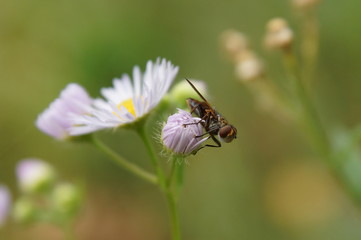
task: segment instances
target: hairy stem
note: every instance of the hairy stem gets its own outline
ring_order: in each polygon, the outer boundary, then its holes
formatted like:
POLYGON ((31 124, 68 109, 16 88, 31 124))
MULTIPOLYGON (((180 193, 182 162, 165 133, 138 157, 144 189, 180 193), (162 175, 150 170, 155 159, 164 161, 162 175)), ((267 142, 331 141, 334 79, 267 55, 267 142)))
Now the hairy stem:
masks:
POLYGON ((176 162, 172 167, 169 179, 166 179, 164 171, 161 167, 157 156, 150 141, 144 125, 138 127, 137 131, 140 137, 143 141, 145 145, 154 167, 157 174, 158 180, 158 184, 160 188, 165 194, 167 203, 169 210, 170 215, 171 225, 172 240, 180 240, 180 232, 178 212, 176 200, 176 196, 174 191, 172 191, 172 185, 171 187, 172 180, 176 166, 175 167, 176 162))
POLYGON ((174 177, 175 177, 177 166, 177 158, 173 156, 172 156, 170 160, 171 162, 171 167, 170 171, 167 181, 166 185, 168 189, 169 188, 170 188, 173 182, 174 177))
POLYGON ((171 221, 172 235, 172 240, 179 240, 181 239, 180 228, 179 218, 177 204, 176 198, 174 192, 169 188, 167 188, 166 195, 166 197, 170 214, 171 221))

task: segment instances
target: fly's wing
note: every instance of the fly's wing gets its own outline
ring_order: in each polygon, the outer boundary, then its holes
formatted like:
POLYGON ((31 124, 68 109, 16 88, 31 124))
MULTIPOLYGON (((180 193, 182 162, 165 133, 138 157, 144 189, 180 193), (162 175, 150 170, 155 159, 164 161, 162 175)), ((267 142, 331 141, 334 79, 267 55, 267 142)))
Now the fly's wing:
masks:
MULTIPOLYGON (((197 100, 189 98, 191 99, 191 101, 195 102, 199 105, 201 106, 202 110, 202 116, 201 116, 197 114, 199 117, 203 117, 206 114, 210 114, 215 118, 216 118, 216 114, 215 111, 205 98, 187 78, 186 79, 187 81, 190 85, 195 91, 199 96, 200 98, 204 100, 204 102, 201 102, 197 100)), ((190 105, 189 103, 188 105, 190 105)))
POLYGON ((202 119, 205 114, 204 105, 203 107, 203 102, 197 100, 192 98, 188 98, 187 100, 187 104, 190 110, 190 112, 195 114, 202 119))
MULTIPOLYGON (((207 107, 211 108, 210 104, 208 102, 205 98, 204 96, 203 98, 203 96, 196 88, 193 84, 194 83, 189 82, 191 81, 186 78, 187 81, 190 85, 195 91, 199 96, 200 98, 204 100, 204 102, 209 106, 207 107)), ((197 101, 196 99, 195 101, 197 101)))

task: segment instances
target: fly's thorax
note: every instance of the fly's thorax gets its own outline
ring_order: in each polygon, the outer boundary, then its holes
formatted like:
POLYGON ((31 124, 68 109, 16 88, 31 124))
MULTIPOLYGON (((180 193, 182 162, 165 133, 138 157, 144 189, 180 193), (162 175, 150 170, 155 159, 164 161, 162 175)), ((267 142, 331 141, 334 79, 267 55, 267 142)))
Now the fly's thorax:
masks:
POLYGON ((212 135, 218 135, 219 131, 220 130, 222 126, 221 127, 221 122, 217 121, 211 121, 209 124, 209 125, 205 130, 212 135))
POLYGON ((209 115, 208 124, 205 128, 211 135, 218 135, 220 129, 225 126, 228 125, 228 122, 219 114, 215 112, 216 113, 215 117, 214 115, 209 115))
POLYGON ((228 121, 222 116, 221 115, 217 113, 217 116, 220 127, 221 128, 226 126, 229 125, 228 121))

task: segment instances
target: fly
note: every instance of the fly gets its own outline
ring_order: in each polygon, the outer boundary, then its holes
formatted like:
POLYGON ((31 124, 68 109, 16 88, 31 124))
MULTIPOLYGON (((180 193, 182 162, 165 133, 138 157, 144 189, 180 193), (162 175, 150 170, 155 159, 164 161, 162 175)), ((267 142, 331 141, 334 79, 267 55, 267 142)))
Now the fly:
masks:
POLYGON ((204 127, 205 133, 201 135, 195 137, 200 137, 204 136, 208 134, 210 138, 214 141, 216 145, 207 144, 202 147, 221 147, 221 141, 228 143, 235 139, 237 134, 237 129, 233 125, 229 124, 227 120, 212 107, 208 102, 190 81, 186 79, 187 81, 196 92, 203 101, 199 101, 195 99, 191 98, 187 98, 187 104, 190 109, 190 113, 193 113, 202 119, 196 124, 200 123, 204 127), (215 137, 218 136, 219 140, 215 137))

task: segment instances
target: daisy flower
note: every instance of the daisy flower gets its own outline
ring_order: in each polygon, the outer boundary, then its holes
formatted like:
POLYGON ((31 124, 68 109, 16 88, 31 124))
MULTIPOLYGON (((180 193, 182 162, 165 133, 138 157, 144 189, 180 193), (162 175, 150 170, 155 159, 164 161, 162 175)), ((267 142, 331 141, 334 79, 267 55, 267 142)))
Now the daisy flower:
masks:
POLYGON ((173 65, 165 59, 158 59, 155 63, 148 61, 145 72, 143 74, 139 67, 135 66, 133 70, 133 81, 126 73, 120 78, 113 79, 113 87, 105 88, 101 89, 101 94, 105 99, 95 99, 88 114, 74 116, 70 130, 70 135, 78 135, 90 133, 101 129, 114 128, 133 123, 137 121, 149 113, 152 109, 156 107, 168 90, 178 71, 178 67, 173 65))
POLYGON ((89 96, 85 89, 81 86, 75 83, 71 83, 61 92, 59 98, 53 101, 47 109, 42 113, 38 117, 36 121, 36 126, 43 132, 57 139, 61 140, 65 140, 70 136, 68 131, 72 124, 71 122, 71 118, 74 115, 86 113, 88 108, 91 104, 93 100, 89 96))

